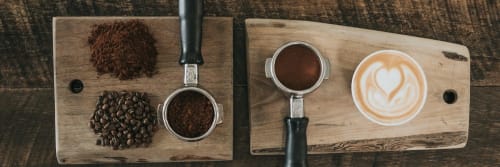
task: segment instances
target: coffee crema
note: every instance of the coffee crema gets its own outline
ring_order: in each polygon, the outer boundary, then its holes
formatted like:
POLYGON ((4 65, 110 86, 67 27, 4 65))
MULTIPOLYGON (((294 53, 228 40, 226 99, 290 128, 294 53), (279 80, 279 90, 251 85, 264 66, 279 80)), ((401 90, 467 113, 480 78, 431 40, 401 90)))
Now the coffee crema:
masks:
POLYGON ((290 89, 299 91, 307 89, 311 87, 319 80, 321 73, 321 63, 318 57, 314 51, 306 46, 298 44, 294 44, 296 45, 291 45, 285 48, 281 51, 276 59, 275 68, 275 72, 278 79, 284 86, 290 89))
POLYGON ((365 116, 372 121, 382 125, 386 125, 390 126, 403 124, 414 118, 420 111, 425 103, 427 92, 427 85, 425 75, 419 64, 409 56, 402 52, 391 50, 382 50, 371 54, 364 59, 358 66, 354 74, 351 87, 353 99, 359 111, 365 116))

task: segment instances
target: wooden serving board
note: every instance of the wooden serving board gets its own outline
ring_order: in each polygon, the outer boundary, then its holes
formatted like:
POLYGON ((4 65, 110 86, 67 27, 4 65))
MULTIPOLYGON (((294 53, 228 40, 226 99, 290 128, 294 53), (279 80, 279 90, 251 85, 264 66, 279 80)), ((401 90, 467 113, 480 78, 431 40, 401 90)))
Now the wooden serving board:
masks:
POLYGON ((146 148, 132 148, 121 150, 113 150, 109 147, 102 147, 95 144, 98 136, 93 133, 88 126, 89 116, 94 111, 95 105, 99 92, 106 90, 126 90, 148 92, 151 98, 151 104, 155 109, 157 104, 162 103, 171 92, 182 86, 183 74, 183 67, 178 64, 179 54, 179 22, 177 17, 55 17, 53 21, 53 34, 54 60, 56 143, 56 152, 59 163, 65 164, 131 162, 207 161, 232 160, 233 140, 233 92, 232 85, 233 67, 232 18, 205 18, 203 28, 202 52, 206 63, 199 67, 201 86, 212 93, 217 102, 223 105, 224 111, 224 119, 223 124, 218 125, 211 135, 203 140, 196 142, 184 142, 171 135, 163 126, 159 126, 159 130, 155 133, 152 144, 146 148), (146 77, 125 81, 121 81, 106 74, 99 77, 90 62, 90 51, 87 41, 92 25, 130 19, 137 19, 144 22, 149 28, 157 42, 155 45, 158 51, 157 66, 159 73, 150 78, 146 77), (79 79, 83 81, 85 87, 81 93, 75 94, 69 90, 69 83, 74 79, 79 79))
POLYGON ((282 154, 284 143, 284 117, 289 114, 288 99, 273 83, 271 79, 266 79, 264 67, 266 58, 270 58, 278 47, 288 42, 298 40, 310 43, 331 61, 331 72, 330 79, 323 82, 321 86, 314 92, 305 96, 305 114, 309 119, 309 125, 307 130, 308 152, 314 154, 350 152, 391 151, 457 148, 464 147, 467 142, 469 119, 470 61, 469 51, 465 46, 440 41, 370 30, 327 24, 304 21, 257 19, 246 19, 249 96, 250 109, 251 153, 256 155, 275 154, 282 154), (422 67, 426 75, 428 84, 428 93, 427 100, 422 110, 414 119, 407 123, 399 126, 384 126, 373 123, 362 115, 357 109, 352 99, 350 87, 353 74, 356 67, 364 57, 373 52, 382 49, 391 49, 403 51, 412 56, 422 67), (453 89, 457 92, 458 98, 454 104, 446 104, 443 99, 443 92, 448 89, 453 89))

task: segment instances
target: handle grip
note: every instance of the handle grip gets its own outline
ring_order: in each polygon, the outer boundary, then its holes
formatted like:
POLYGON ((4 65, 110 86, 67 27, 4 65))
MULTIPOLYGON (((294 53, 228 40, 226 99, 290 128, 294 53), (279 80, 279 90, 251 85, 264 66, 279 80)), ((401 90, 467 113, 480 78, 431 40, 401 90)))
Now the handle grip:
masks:
POLYGON ((286 130, 287 130, 285 150, 285 167, 307 167, 307 144, 306 131, 308 123, 308 118, 304 117, 299 118, 295 118, 285 117, 286 130))
POLYGON ((200 65, 203 64, 203 59, 201 53, 201 39, 202 31, 203 9, 203 0, 179 0, 179 10, 180 24, 181 46, 181 56, 180 54, 179 64, 183 65, 186 64, 196 64, 200 65))

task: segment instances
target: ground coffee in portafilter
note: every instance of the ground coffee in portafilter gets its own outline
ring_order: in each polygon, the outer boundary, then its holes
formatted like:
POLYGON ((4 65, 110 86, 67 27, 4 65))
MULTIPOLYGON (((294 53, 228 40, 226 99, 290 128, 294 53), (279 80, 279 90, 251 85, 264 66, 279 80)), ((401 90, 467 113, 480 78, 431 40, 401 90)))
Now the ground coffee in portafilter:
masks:
POLYGON ((100 135, 96 142, 97 145, 110 146, 114 149, 121 149, 134 146, 136 147, 143 146, 145 147, 152 142, 152 138, 157 127, 156 114, 154 110, 149 104, 149 99, 146 93, 122 91, 118 92, 114 91, 104 91, 98 98, 95 110, 91 115, 89 123, 89 127, 93 130, 94 133, 100 135))
POLYGON ((133 79, 143 74, 150 77, 156 72, 155 68, 157 53, 157 51, 154 45, 156 41, 152 36, 147 26, 138 20, 134 20, 130 21, 120 21, 112 23, 106 23, 92 26, 91 34, 88 38, 88 44, 90 45, 91 53, 90 61, 96 69, 99 74, 110 73, 112 76, 117 77, 121 80, 133 79))
POLYGON ((313 86, 318 80, 320 76, 321 72, 321 64, 319 59, 314 51, 306 46, 296 44, 298 45, 291 45, 285 48, 281 51, 276 59, 275 64, 275 70, 276 76, 281 83, 286 87, 293 90, 304 90, 309 88, 313 86))
POLYGON ((192 91, 183 91, 175 96, 172 100, 168 106, 167 110, 167 116, 168 122, 173 131, 180 135, 184 137, 192 138, 201 136, 207 132, 211 126, 213 122, 214 116, 214 109, 209 99, 204 95, 198 92, 192 91))

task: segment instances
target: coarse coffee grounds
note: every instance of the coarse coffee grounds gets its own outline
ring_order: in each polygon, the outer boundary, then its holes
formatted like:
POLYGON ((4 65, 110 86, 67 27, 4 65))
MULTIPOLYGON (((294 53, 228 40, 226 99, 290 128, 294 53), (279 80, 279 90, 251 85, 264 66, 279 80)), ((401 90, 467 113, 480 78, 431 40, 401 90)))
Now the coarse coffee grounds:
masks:
POLYGON ((192 138, 201 136, 207 132, 211 126, 214 120, 214 109, 209 99, 204 95, 198 92, 192 91, 183 91, 175 96, 169 104, 167 110, 167 119, 169 124, 173 131, 180 135, 184 137, 192 138))
POLYGON ((104 91, 98 98, 95 110, 91 115, 89 123, 89 127, 93 130, 94 133, 99 135, 95 145, 110 146, 114 149, 122 149, 134 146, 137 147, 141 146, 146 147, 152 142, 152 138, 157 128, 156 112, 149 104, 149 99, 146 93, 122 91, 118 92, 114 91, 104 91))
POLYGON ((88 38, 88 44, 90 45, 91 55, 90 61, 96 69, 99 75, 106 73, 110 73, 112 76, 117 77, 121 80, 126 80, 138 77, 142 74, 151 77, 156 71, 155 66, 156 64, 157 50, 154 45, 156 41, 145 24, 137 20, 133 20, 129 21, 119 21, 111 23, 105 23, 92 26, 91 34, 88 38))

